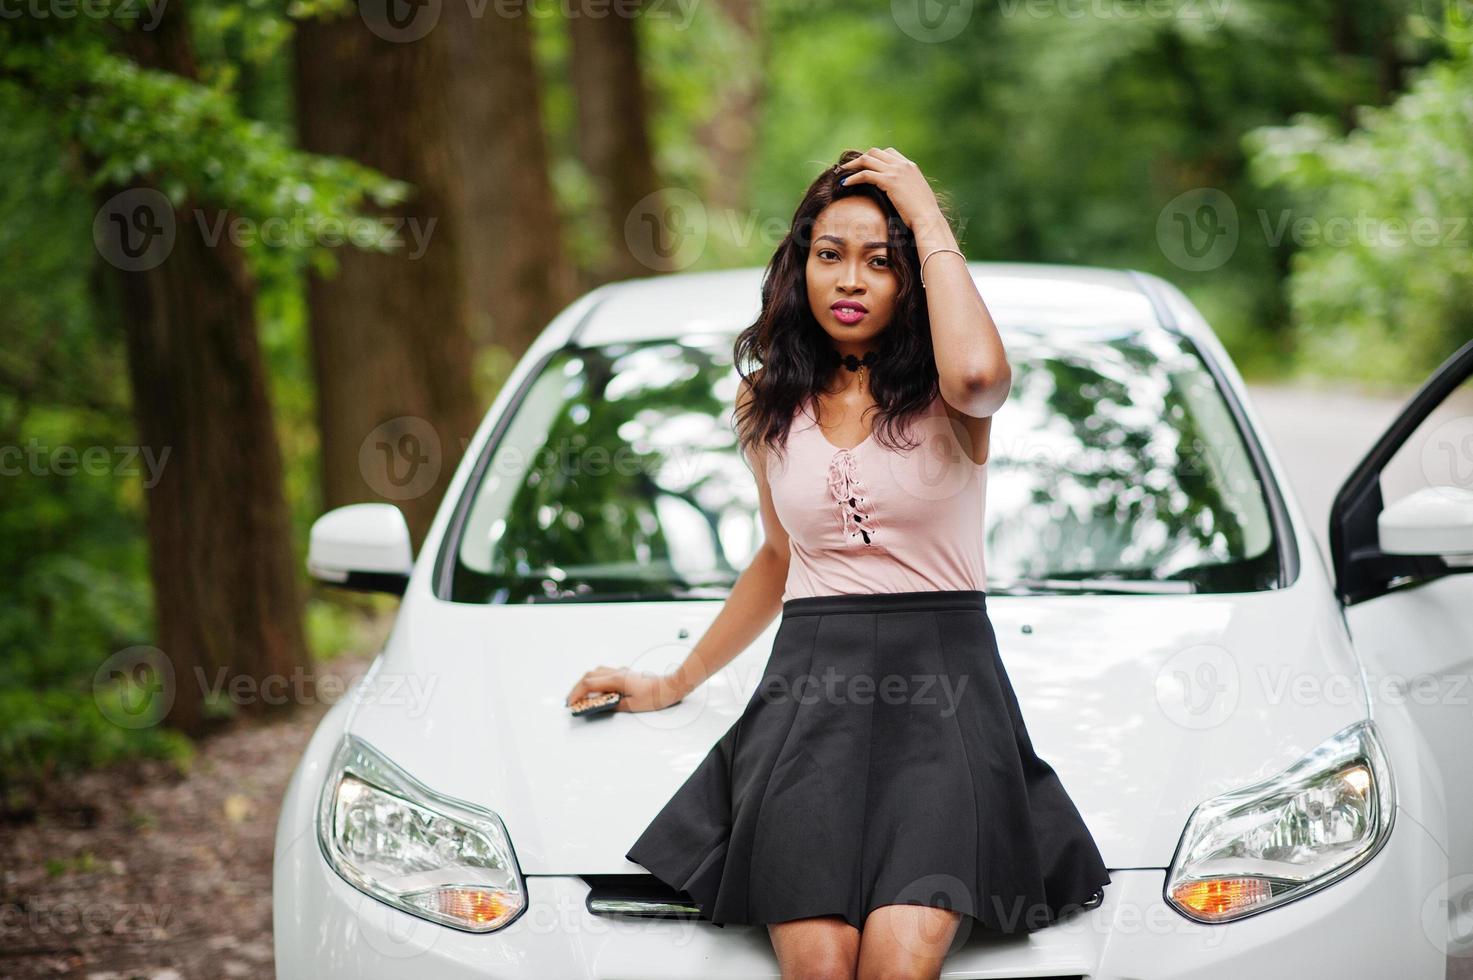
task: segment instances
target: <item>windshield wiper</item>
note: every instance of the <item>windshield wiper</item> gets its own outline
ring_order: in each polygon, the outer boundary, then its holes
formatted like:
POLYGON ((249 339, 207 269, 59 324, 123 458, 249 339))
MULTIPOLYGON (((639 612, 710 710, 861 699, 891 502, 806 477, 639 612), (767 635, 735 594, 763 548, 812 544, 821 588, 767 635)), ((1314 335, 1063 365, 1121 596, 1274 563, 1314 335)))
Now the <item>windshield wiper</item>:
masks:
POLYGON ((989 585, 988 594, 1017 595, 1037 594, 1047 592, 1076 593, 1150 594, 1185 594, 1198 592, 1196 584, 1187 580, 1130 579, 1018 578, 1017 578, 1008 581, 995 588, 989 585), (1015 586, 1025 586, 1021 590, 1015 586))
POLYGON ((595 591, 554 596, 540 595, 531 595, 524 601, 529 604, 589 602, 668 601, 725 599, 730 595, 730 589, 715 587, 696 587, 686 588, 672 587, 656 591, 595 591))

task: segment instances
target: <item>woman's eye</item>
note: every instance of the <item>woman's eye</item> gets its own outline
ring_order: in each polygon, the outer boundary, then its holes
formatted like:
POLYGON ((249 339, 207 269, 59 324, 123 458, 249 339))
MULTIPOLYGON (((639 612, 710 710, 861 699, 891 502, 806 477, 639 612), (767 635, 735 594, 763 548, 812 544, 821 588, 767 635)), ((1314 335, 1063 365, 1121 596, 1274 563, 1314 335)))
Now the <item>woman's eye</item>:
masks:
MULTIPOLYGON (((817 254, 822 259, 837 258, 837 252, 832 249, 821 249, 817 254)), ((875 256, 871 261, 877 261, 882 263, 881 267, 889 267, 889 261, 887 257, 881 256, 875 256)))

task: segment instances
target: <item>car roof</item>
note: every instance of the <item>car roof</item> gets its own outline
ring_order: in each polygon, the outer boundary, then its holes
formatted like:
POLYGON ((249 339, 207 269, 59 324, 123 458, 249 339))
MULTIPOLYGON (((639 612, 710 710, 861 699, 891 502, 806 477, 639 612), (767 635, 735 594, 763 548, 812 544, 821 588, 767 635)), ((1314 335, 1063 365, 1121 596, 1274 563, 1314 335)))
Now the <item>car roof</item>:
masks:
MULTIPOLYGON (((695 333, 735 334, 754 322, 760 312, 763 266, 734 269, 676 273, 609 283, 595 290, 584 313, 566 326, 569 334, 558 341, 586 346, 659 339, 695 333)), ((1047 263, 970 262, 966 263, 1000 329, 1016 327, 1096 329, 1125 327, 1166 330, 1165 319, 1149 291, 1156 278, 1133 270, 1047 263)))

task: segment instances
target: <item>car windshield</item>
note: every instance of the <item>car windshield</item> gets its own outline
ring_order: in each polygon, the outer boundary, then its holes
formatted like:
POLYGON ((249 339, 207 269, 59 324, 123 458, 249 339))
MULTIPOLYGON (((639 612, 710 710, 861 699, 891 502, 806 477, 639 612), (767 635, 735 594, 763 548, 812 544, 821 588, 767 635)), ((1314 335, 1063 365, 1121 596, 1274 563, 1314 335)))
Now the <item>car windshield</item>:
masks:
MULTIPOLYGON (((511 417, 480 462, 451 526, 447 598, 458 602, 503 603, 724 598, 762 542, 756 479, 739 449, 732 420, 737 387, 730 338, 718 336, 561 349, 548 360, 511 406, 511 417)), ((1162 330, 1088 330, 1011 328, 1004 334, 1014 385, 990 432, 984 550, 989 594, 1080 592, 1234 592, 1273 588, 1278 580, 1277 552, 1265 492, 1223 395, 1190 342, 1162 330)))

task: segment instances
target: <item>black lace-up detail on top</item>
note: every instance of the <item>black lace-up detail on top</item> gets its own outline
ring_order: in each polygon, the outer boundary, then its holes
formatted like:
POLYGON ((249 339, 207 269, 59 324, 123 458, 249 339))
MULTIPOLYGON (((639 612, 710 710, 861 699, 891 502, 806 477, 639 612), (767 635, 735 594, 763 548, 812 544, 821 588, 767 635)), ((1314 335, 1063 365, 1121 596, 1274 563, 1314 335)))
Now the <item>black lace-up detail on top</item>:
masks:
POLYGON ((858 460, 853 450, 839 449, 834 452, 829 464, 828 489, 837 507, 838 516, 847 538, 854 541, 862 540, 864 545, 874 544, 873 536, 878 527, 874 517, 867 488, 858 475, 858 460))

